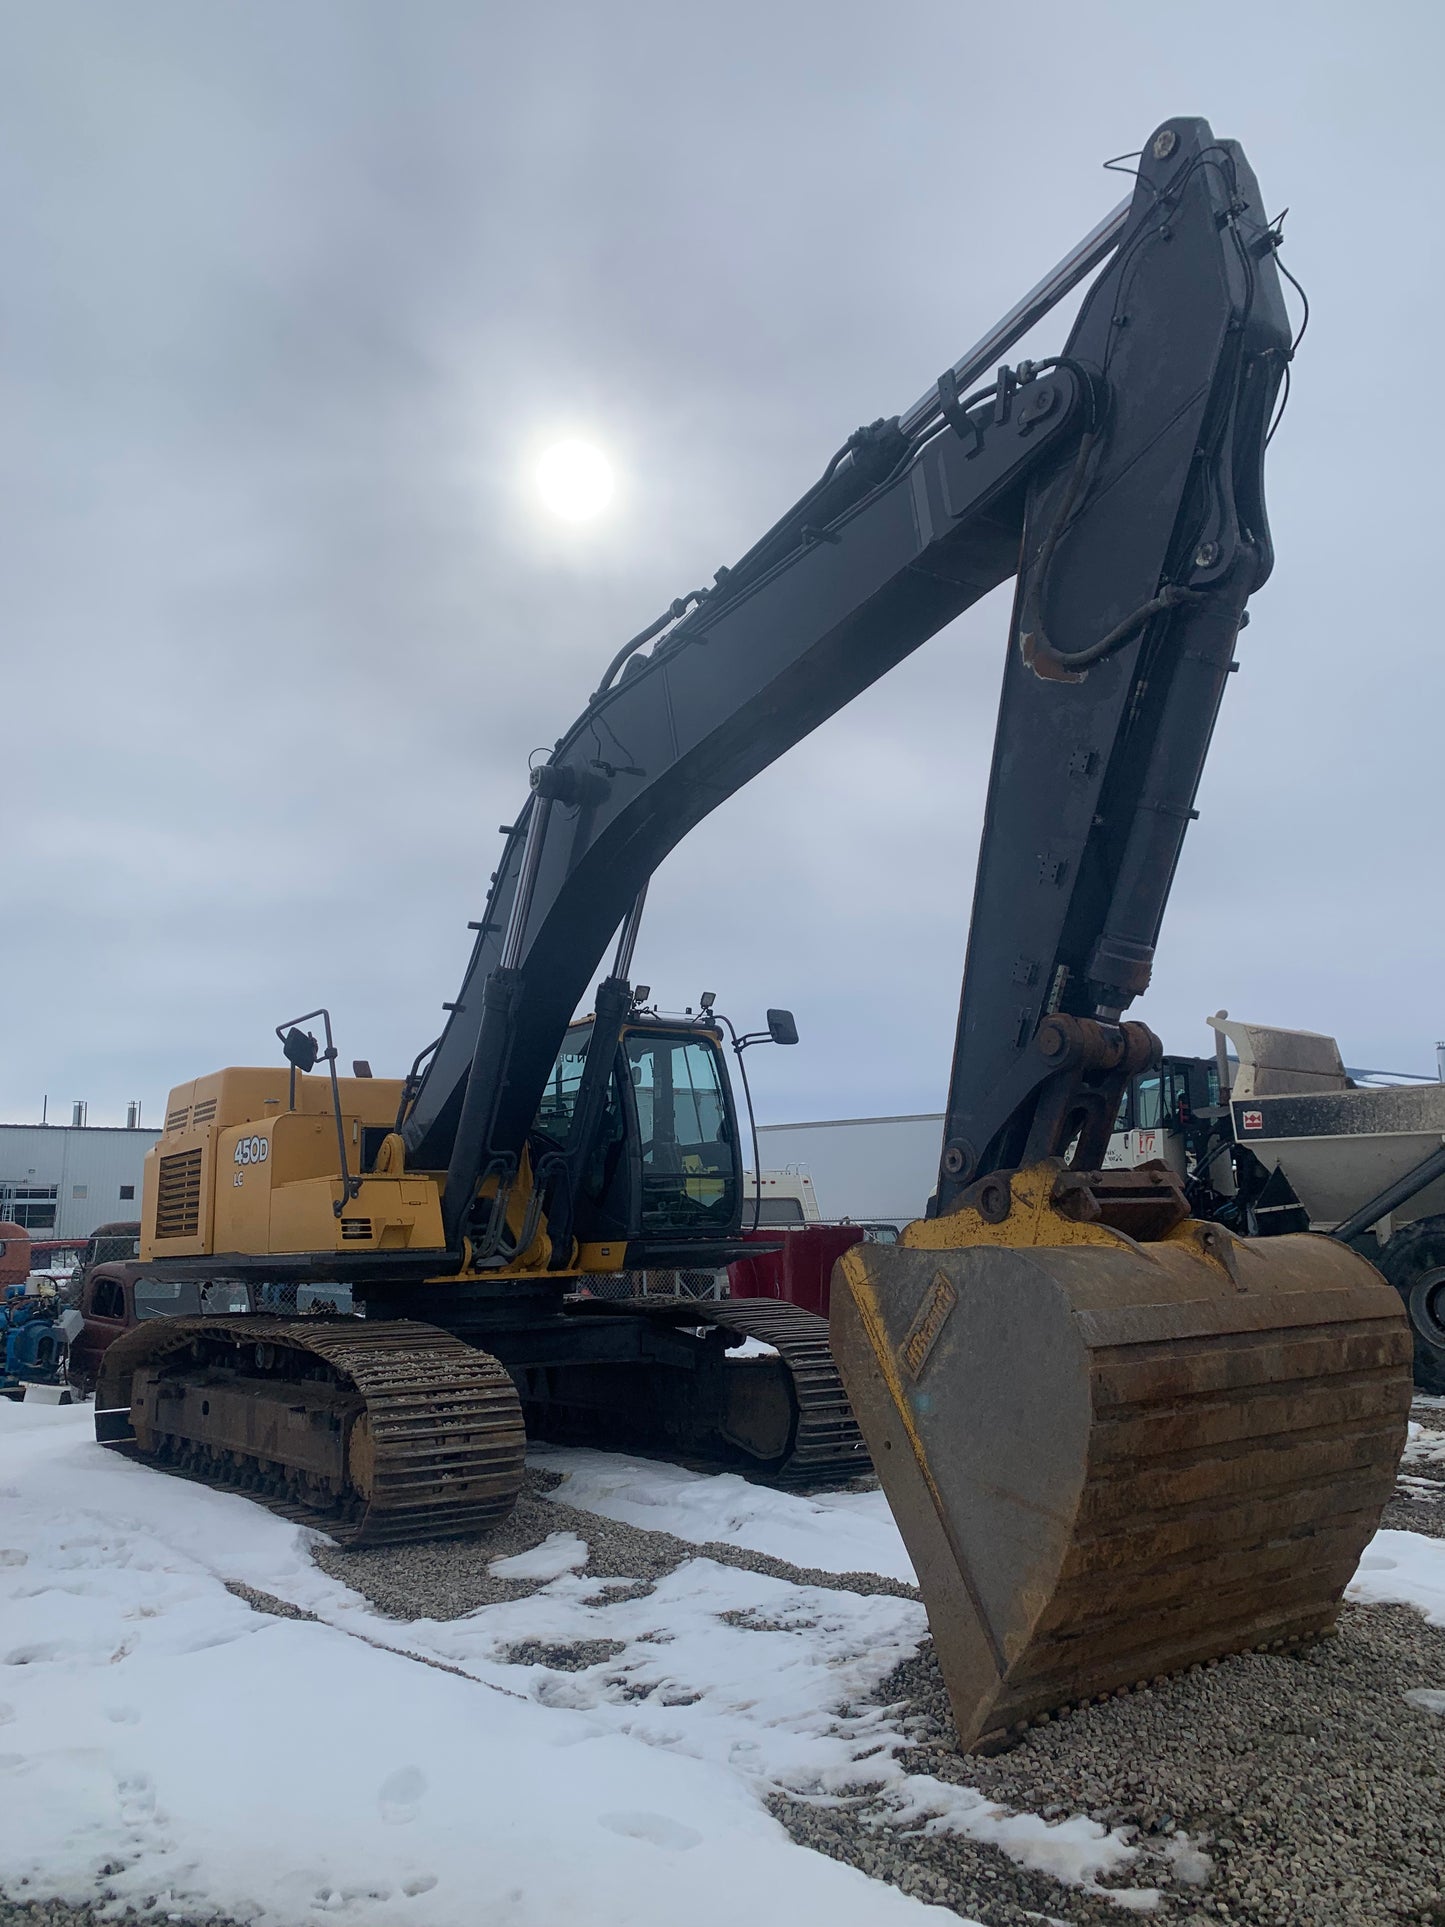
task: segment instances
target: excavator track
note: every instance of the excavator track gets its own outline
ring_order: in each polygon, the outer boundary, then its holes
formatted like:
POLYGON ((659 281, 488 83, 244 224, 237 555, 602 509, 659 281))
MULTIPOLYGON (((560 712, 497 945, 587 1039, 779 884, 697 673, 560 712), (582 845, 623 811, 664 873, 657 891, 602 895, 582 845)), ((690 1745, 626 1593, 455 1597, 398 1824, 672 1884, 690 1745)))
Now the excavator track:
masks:
POLYGON ((154 1320, 117 1340, 105 1354, 96 1399, 97 1438, 212 1485, 244 1492, 290 1517, 317 1526, 348 1547, 469 1535, 487 1531, 511 1511, 522 1481, 525 1439, 516 1387, 496 1359, 433 1327, 414 1322, 269 1318, 249 1316, 154 1320))
POLYGON ((777 1483, 795 1486, 867 1473, 873 1470, 868 1452, 831 1353, 827 1320, 798 1306, 770 1299, 734 1299, 725 1301, 691 1301, 692 1312, 703 1311, 702 1322, 765 1343, 779 1353, 790 1375, 799 1414, 789 1458, 769 1476, 777 1483))
MULTIPOLYGON (((751 1381, 738 1376, 743 1364, 721 1360, 709 1396, 695 1396, 685 1374, 675 1374, 675 1391, 689 1411, 708 1414, 707 1434, 724 1448, 750 1439, 738 1468, 768 1483, 791 1487, 838 1482, 873 1470, 868 1452, 831 1353, 826 1319, 795 1305, 771 1299, 700 1300, 688 1297, 642 1297, 618 1300, 581 1300, 569 1309, 581 1317, 638 1317, 677 1329, 711 1328, 739 1343, 751 1337, 775 1352, 787 1376, 787 1419, 783 1424, 774 1405, 764 1429, 772 1431, 771 1449, 764 1445, 747 1394, 751 1381)), ((628 1399, 635 1444, 678 1457, 680 1430, 663 1422, 656 1437, 647 1441, 638 1435, 640 1400, 628 1399)), ((707 1460, 715 1455, 701 1433, 680 1455, 707 1460)), ((669 1404, 662 1385, 656 1384, 655 1412, 669 1404)))

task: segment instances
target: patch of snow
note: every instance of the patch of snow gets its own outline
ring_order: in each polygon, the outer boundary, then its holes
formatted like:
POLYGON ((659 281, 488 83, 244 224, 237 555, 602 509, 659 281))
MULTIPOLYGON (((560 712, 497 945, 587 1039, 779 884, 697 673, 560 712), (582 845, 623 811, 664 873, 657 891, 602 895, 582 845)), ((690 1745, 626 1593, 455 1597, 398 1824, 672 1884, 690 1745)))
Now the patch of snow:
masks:
POLYGON ((1407 1442, 1402 1454, 1402 1464, 1437 1464, 1445 1467, 1445 1431, 1426 1428, 1412 1420, 1407 1427, 1407 1442))
POLYGON ((549 1582, 585 1565, 589 1556, 588 1544, 574 1533, 554 1532, 539 1545, 526 1551, 491 1561, 487 1569, 492 1576, 507 1579, 549 1582))
POLYGON ((1445 1541, 1406 1531, 1383 1529, 1376 1533, 1361 1559, 1356 1575, 1347 1588, 1345 1598, 1360 1604, 1402 1603, 1417 1608, 1432 1625, 1445 1626, 1445 1541))
POLYGON ((1173 1863, 1176 1877, 1186 1884, 1202 1886, 1208 1882, 1213 1872, 1213 1859, 1186 1833, 1177 1830, 1167 1841, 1166 1850, 1173 1863))
POLYGON ((730 1349, 728 1353, 729 1359, 743 1359, 761 1357, 776 1357, 780 1355, 776 1348, 753 1336, 749 1336, 738 1346, 730 1349))
POLYGON ((1105 1885, 1101 1876, 1118 1873, 1138 1855, 1126 1829, 1110 1829, 1081 1815, 1051 1823, 1036 1815, 1012 1812, 993 1803, 983 1793, 924 1775, 911 1775, 889 1795, 889 1813, 893 1823, 921 1824, 924 1834, 957 1833, 1003 1850, 1022 1866, 1107 1897, 1126 1908, 1143 1911, 1154 1909, 1162 1896, 1156 1888, 1118 1888, 1105 1885))
POLYGON ((803 1494, 779 1491, 752 1483, 736 1474, 704 1474, 675 1465, 579 1448, 530 1446, 530 1461, 563 1476, 563 1484, 549 1495, 554 1500, 634 1526, 666 1532, 693 1544, 723 1543, 775 1557, 801 1567, 837 1573, 868 1572, 912 1583, 916 1577, 883 1492, 803 1494))
MULTIPOLYGON (((4 1536, 26 1563, 1 1568, 4 1828, 0 1830, 0 1880, 35 1897, 87 1902, 104 1886, 124 1905, 154 1900, 158 1914, 218 1911, 269 1927, 289 1927, 324 1914, 355 1927, 550 1927, 570 1916, 600 1927, 735 1927, 740 1914, 805 1927, 887 1927, 957 1918, 794 1843, 764 1809, 747 1734, 773 1769, 790 1760, 801 1775, 849 1754, 846 1721, 830 1740, 825 1722, 920 1637, 917 1605, 828 1594, 836 1622, 818 1657, 811 1637, 739 1630, 717 1616, 734 1605, 812 1611, 805 1591, 693 1561, 636 1626, 678 1631, 678 1646, 650 1646, 659 1681, 679 1647, 689 1658, 678 1684, 717 1703, 690 1728, 655 1688, 636 1704, 601 1690, 607 1667, 576 1676, 578 1704, 544 1690, 546 1670, 509 1667, 489 1656, 504 1638, 545 1635, 545 1620, 595 1629, 605 1594, 569 1572, 535 1597, 532 1617, 493 1607, 446 1626, 388 1622, 309 1560, 310 1534, 241 1499, 170 1478, 96 1448, 85 1409, 12 1406, 0 1411, 6 1479, 15 1487, 4 1536), (223 1588, 237 1578, 321 1614, 322 1624, 257 1613, 223 1588), (471 1679, 414 1663, 420 1655, 465 1654, 471 1679), (710 1647, 752 1641, 752 1666, 728 1666, 710 1647), (706 1596, 713 1577, 761 1586, 706 1596)), ((637 1640, 630 1645, 633 1684, 648 1685, 637 1640)))

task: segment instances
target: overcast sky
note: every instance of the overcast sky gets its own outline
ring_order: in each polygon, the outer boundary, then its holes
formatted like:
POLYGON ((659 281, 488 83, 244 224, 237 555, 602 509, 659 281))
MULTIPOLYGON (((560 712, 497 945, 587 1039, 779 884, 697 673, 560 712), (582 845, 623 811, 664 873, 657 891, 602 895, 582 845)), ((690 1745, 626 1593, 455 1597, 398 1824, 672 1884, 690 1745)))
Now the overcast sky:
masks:
MULTIPOLYGON (((272 1061, 275 1023, 327 1002, 343 1049, 394 1075, 437 1032, 534 746, 560 735, 618 643, 761 534, 857 423, 903 408, 1117 200, 1125 184, 1099 167, 1172 114, 1197 113, 1246 146, 1314 312, 1266 479, 1279 562, 1240 649, 1142 1014, 1177 1051, 1207 1050, 1206 1011, 1334 1032, 1351 1063, 1429 1072, 1444 1024, 1439 829, 1445 664, 1440 613, 1441 7, 1272 4, 1205 10, 1114 0, 1021 7, 836 0, 610 5, 27 0, 0 8, 0 549, 4 634, 1 1119, 28 1120, 86 1097, 93 1122, 118 1121, 132 1096, 158 1121, 170 1085, 221 1064, 272 1061), (621 476, 614 510, 585 528, 547 521, 529 486, 536 453, 561 433, 596 440, 621 476)), ((803 1043, 753 1055, 763 1120, 939 1109, 944 1095, 1008 609, 992 596, 718 812, 673 855, 655 882, 635 969, 673 1006, 709 987, 741 1024, 791 1004, 803 1043)))

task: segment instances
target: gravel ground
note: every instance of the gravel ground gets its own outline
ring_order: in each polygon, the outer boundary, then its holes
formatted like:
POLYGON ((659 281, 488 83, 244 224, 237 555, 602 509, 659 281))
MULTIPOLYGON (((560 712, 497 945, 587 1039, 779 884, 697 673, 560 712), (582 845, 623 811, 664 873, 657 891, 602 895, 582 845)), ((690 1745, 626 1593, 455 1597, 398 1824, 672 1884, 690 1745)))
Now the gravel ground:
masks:
MULTIPOLYGON (((1445 1633, 1404 1607, 1345 1608, 1337 1638, 1299 1654, 1242 1656, 1032 1731, 1012 1752, 986 1759, 959 1755, 931 1645, 896 1671, 879 1692, 913 1742, 902 1758, 907 1769, 976 1789, 1005 1806, 1058 1818, 1083 1813, 1109 1827, 1132 1828, 1141 1855, 1118 1880, 1165 1890, 1154 1919, 1196 1927, 1402 1927, 1445 1927, 1445 1721, 1403 1698, 1412 1687, 1445 1688, 1445 1633)), ((916 1596, 912 1587, 874 1575, 834 1575, 718 1544, 701 1547, 550 1501, 557 1475, 531 1471, 513 1517, 486 1541, 350 1551, 318 1546, 317 1563, 396 1619, 451 1618, 535 1591, 536 1583, 492 1578, 489 1562, 536 1546, 552 1532, 575 1531, 589 1546, 588 1575, 634 1579, 632 1597, 693 1556, 826 1588, 916 1596)), ((992 1927, 1119 1925, 1126 1915, 1119 1902, 1023 1869, 999 1850, 955 1834, 927 1834, 891 1825, 872 1794, 831 1806, 778 1797, 772 1810, 797 1841, 992 1927)), ((1445 1538, 1445 1398, 1416 1404, 1419 1432, 1383 1523, 1445 1538)), ((154 1915, 0 1898, 0 1927, 129 1927, 154 1915)), ((522 1641, 507 1657, 572 1672, 610 1660, 614 1642, 598 1640, 563 1647, 522 1641)), ((270 1595, 236 1583, 230 1589, 260 1610, 310 1618, 270 1595)), ((236 1927, 216 1918, 185 1927, 236 1927)))
MULTIPOLYGON (((156 1912, 138 1913, 128 1907, 117 1913, 109 1910, 103 1900, 91 1905, 72 1905, 59 1901, 28 1901, 9 1899, 0 1893, 0 1927, 143 1927, 156 1927, 157 1921, 180 1922, 180 1916, 156 1912)), ((220 1915, 202 1916, 186 1916, 181 1927, 247 1927, 241 1923, 220 1915)))
MULTIPOLYGON (((1141 1852, 1127 1878, 1166 1890, 1156 1919, 1269 1927, 1399 1927, 1399 1923, 1445 1924, 1445 1721, 1403 1698, 1410 1688, 1445 1686, 1445 1633, 1405 1607, 1344 1608, 1337 1637, 1298 1654, 1240 1656, 1036 1730, 1008 1754, 982 1760, 958 1754, 931 1642, 883 1684, 880 1701, 900 1706, 915 1749, 902 1757, 908 1769, 975 1788, 1009 1807, 1058 1817, 1081 1812, 1108 1826, 1135 1828, 1141 1852), (1181 1831, 1209 1858, 1209 1868, 1168 1845, 1181 1831)), ((999 1851, 956 1835, 902 1834, 885 1826, 875 1801, 831 1809, 779 1799, 773 1809, 796 1839, 994 1927, 1019 1927, 1044 1917, 1079 1924, 1121 1921, 1119 1904, 1022 1870, 999 1851)), ((1382 1524, 1445 1538, 1445 1399, 1417 1401, 1413 1416, 1421 1431, 1406 1452, 1401 1493, 1386 1509, 1382 1524)))
POLYGON ((1445 1537, 1445 1397, 1417 1397, 1411 1415, 1420 1432, 1407 1443, 1401 1467, 1397 1495, 1386 1509, 1381 1522, 1384 1526, 1418 1532, 1433 1537, 1445 1537))
MULTIPOLYGON (((931 1643, 887 1681, 878 1697, 894 1708, 915 1745, 902 1758, 907 1769, 977 1789, 1006 1806, 1058 1818, 1083 1813, 1109 1827, 1132 1828, 1141 1854, 1119 1881, 1164 1889, 1160 1921, 1277 1927, 1445 1927, 1445 1721, 1403 1699, 1409 1688, 1445 1686, 1445 1634, 1407 1608, 1345 1608, 1338 1637, 1300 1654, 1239 1657, 1034 1731, 1013 1752, 987 1759, 959 1755, 931 1643)), ((547 1499, 557 1476, 533 1471, 514 1515, 479 1555, 465 1544, 318 1552, 318 1562, 392 1616, 449 1618, 535 1590, 533 1583, 493 1579, 487 1561, 534 1546, 553 1531, 574 1531, 589 1545, 589 1575, 636 1578, 640 1592, 684 1560, 700 1554, 809 1585, 916 1596, 911 1587, 871 1575, 833 1575, 721 1545, 703 1547, 601 1518, 547 1499)), ((960 1836, 900 1830, 871 1795, 837 1806, 777 1797, 772 1810, 798 1841, 992 1927, 1049 1921, 1118 1927, 1125 1911, 1118 1902, 1025 1870, 996 1848, 960 1836)), ((1406 1483, 1383 1523, 1445 1537, 1445 1400, 1416 1405, 1419 1432, 1401 1471, 1406 1483)), ((508 1657, 572 1672, 611 1658, 610 1641, 558 1648, 523 1641, 508 1657)))
MULTIPOLYGON (((901 1703, 915 1748, 901 1757, 909 1769, 975 1788, 1008 1807, 1055 1817, 1082 1812, 1109 1826, 1135 1828, 1141 1856, 1121 1879, 1167 1890, 1160 1918, 1269 1927, 1360 1927, 1445 1922, 1445 1879, 1441 1850, 1445 1781, 1445 1724, 1403 1698, 1408 1689, 1445 1684, 1445 1634, 1405 1607, 1345 1608, 1338 1636, 1296 1656, 1250 1655, 1187 1673, 1163 1685, 1035 1730, 1011 1753, 986 1759, 962 1757, 954 1745, 944 1690, 930 1646, 894 1673, 879 1696, 887 1705, 901 1703), (1180 1830, 1209 1858, 1209 1868, 1169 1844, 1180 1830)), ((1019 1927, 1040 1915, 1091 1924, 1120 1920, 1119 1904, 1019 1869, 999 1851, 955 1835, 889 1832, 876 1801, 832 1809, 781 1800, 774 1807, 795 1838, 995 1927, 1019 1927)))
POLYGON ((587 1543, 590 1555, 583 1570, 590 1578, 623 1577, 638 1582, 632 1590, 617 1589, 613 1597, 630 1598, 648 1592, 656 1582, 687 1559, 704 1556, 723 1564, 828 1589, 918 1598, 915 1586, 871 1573, 840 1574, 802 1569, 766 1555, 719 1543, 698 1545, 666 1533, 629 1526, 546 1498, 561 1482, 560 1475, 529 1469, 514 1513, 485 1542, 439 1541, 421 1545, 351 1549, 318 1547, 314 1557, 324 1571, 363 1594, 378 1610, 400 1619, 459 1617, 489 1603, 520 1598, 538 1590, 537 1582, 493 1577, 488 1570, 490 1562, 533 1548, 554 1532, 571 1531, 587 1543))

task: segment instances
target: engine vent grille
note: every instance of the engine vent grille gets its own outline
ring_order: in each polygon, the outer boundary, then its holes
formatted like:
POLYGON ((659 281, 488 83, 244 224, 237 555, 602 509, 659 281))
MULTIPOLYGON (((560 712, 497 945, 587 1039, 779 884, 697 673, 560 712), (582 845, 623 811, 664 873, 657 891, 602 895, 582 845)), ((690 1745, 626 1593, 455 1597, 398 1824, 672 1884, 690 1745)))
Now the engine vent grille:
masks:
POLYGON ((214 1118, 217 1108, 217 1099, 213 1098, 195 1104, 192 1114, 192 1125, 197 1126, 214 1118))
POLYGON ((361 1240, 370 1241, 373 1234, 370 1218, 344 1217, 341 1220, 341 1231, 343 1240, 361 1240))
POLYGON ((184 1129, 189 1121, 190 1113, 190 1106, 183 1106, 167 1114, 165 1127, 167 1131, 179 1131, 184 1129))
POLYGON ((164 1157, 159 1162, 155 1237, 159 1240, 195 1237, 199 1230, 202 1152, 197 1149, 164 1157))

